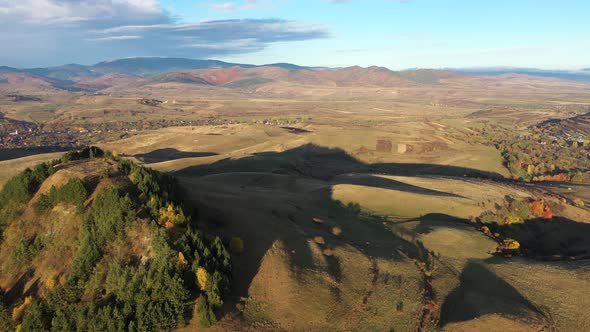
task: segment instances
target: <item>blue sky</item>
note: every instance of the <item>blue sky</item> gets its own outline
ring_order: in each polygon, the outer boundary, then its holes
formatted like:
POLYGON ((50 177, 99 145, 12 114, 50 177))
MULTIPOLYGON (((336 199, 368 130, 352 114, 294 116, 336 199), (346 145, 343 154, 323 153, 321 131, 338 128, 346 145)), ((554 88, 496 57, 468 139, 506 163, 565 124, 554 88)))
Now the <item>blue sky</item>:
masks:
POLYGON ((104 60, 136 56, 178 56, 196 58, 214 58, 230 61, 259 64, 281 62, 318 66, 380 65, 394 69, 415 68, 510 66, 567 69, 590 67, 590 1, 576 0, 340 0, 238 0, 234 1, 190 0, 0 0, 0 43, 12 46, 0 52, 0 64, 16 66, 43 66, 73 62, 86 64, 104 60))

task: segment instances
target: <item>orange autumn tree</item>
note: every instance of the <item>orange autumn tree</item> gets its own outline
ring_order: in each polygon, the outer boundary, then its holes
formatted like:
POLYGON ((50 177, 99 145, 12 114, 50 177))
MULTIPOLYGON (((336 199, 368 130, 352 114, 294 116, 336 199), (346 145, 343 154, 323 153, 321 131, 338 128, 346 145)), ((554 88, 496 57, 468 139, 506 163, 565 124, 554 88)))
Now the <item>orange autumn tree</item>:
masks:
POLYGON ((553 215, 551 209, 548 207, 547 207, 544 214, 543 218, 548 220, 553 218, 553 215))
POLYGON ((542 218, 548 220, 553 218, 553 214, 552 211, 549 206, 545 205, 545 204, 544 200, 540 199, 542 200, 533 201, 530 205, 531 210, 533 215, 538 218, 542 218))
POLYGON ((531 213, 536 217, 540 217, 544 216, 545 209, 544 202, 543 200, 537 200, 530 203, 531 213))

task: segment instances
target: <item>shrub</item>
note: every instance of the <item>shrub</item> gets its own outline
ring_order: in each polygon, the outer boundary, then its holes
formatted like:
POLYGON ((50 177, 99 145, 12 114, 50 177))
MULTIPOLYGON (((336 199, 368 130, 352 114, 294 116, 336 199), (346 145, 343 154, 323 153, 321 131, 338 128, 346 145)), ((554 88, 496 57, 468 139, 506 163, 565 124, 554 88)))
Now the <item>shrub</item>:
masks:
POLYGON ((343 232, 341 228, 339 227, 333 227, 332 230, 332 234, 338 237, 341 236, 342 232, 343 232))
POLYGON ((528 219, 531 214, 531 210, 528 203, 519 200, 515 200, 511 202, 511 209, 517 217, 518 217, 523 220, 524 220, 528 219))
POLYGON ((520 217, 512 215, 510 215, 505 218, 504 223, 507 225, 509 225, 523 223, 523 221, 520 217))
POLYGON ((325 244, 325 242, 324 238, 320 236, 317 236, 313 238, 314 242, 321 245, 325 244))
POLYGON ((504 250, 518 250, 520 247, 520 243, 517 241, 513 239, 507 239, 502 242, 501 247, 504 250))
POLYGON ((493 212, 489 211, 485 211, 479 218, 481 223, 486 224, 491 224, 496 222, 497 221, 497 217, 493 212))
POLYGON ((230 241, 230 248, 231 252, 235 254, 239 254, 243 253, 244 249, 244 244, 243 240, 239 237, 233 237, 230 241))
POLYGON ((585 205, 584 201, 579 198, 574 198, 573 201, 574 205, 578 207, 584 207, 585 205))
POLYGON ((202 327, 210 327, 216 323, 216 318, 214 312, 208 304, 204 296, 200 296, 197 300, 196 304, 196 308, 199 321, 202 327))

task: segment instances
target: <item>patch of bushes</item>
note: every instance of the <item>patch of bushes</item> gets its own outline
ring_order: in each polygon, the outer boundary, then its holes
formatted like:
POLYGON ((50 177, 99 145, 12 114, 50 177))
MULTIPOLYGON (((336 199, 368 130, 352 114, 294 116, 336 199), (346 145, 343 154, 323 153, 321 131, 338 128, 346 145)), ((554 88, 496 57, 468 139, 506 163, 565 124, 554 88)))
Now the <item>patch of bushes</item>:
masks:
POLYGON ((44 194, 40 195, 38 200, 34 205, 34 209, 37 214, 42 214, 51 209, 59 203, 63 203, 75 205, 80 209, 82 208, 84 203, 88 196, 88 192, 83 181, 78 178, 71 178, 65 185, 58 188, 52 186, 48 194, 44 194))
POLYGON ((92 268, 102 256, 105 245, 122 234, 125 224, 135 219, 136 216, 132 201, 128 195, 122 196, 116 187, 110 187, 105 189, 97 195, 89 209, 80 229, 79 240, 80 238, 80 245, 78 253, 74 260, 71 276, 71 280, 76 281, 85 281, 90 273, 92 268))
POLYGON ((590 169, 588 161, 590 157, 590 145, 586 144, 581 146, 576 142, 569 142, 560 135, 555 135, 550 132, 538 127, 536 131, 530 131, 526 134, 496 125, 482 128, 471 128, 478 133, 478 142, 494 146, 500 151, 506 167, 511 173, 513 178, 529 181, 556 181, 560 182, 569 181, 583 183, 590 183, 590 169))
POLYGON ((32 169, 28 168, 8 181, 0 192, 0 209, 5 208, 11 204, 23 204, 29 201, 33 195, 38 189, 42 182, 48 177, 55 172, 53 165, 47 163, 43 163, 32 169))
POLYGON ((84 149, 76 151, 72 151, 68 152, 63 155, 62 160, 64 162, 94 158, 99 158, 105 156, 105 152, 99 148, 94 146, 86 147, 84 149))
POLYGON ((38 236, 32 241, 28 241, 24 239, 21 239, 11 254, 11 260, 13 264, 19 267, 23 266, 30 262, 42 250, 45 245, 45 238, 42 236, 38 236))

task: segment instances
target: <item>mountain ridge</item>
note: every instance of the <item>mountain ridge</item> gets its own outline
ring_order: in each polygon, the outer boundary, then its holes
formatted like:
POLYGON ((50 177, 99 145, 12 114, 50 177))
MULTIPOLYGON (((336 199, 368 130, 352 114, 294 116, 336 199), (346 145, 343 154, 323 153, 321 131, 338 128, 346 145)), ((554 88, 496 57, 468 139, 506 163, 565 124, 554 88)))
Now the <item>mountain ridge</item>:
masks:
POLYGON ((35 88, 94 92, 117 86, 144 86, 152 84, 171 83, 222 86, 229 88, 244 88, 257 86, 277 81, 297 84, 340 87, 407 87, 419 85, 432 86, 441 84, 445 80, 481 76, 522 75, 533 77, 567 80, 582 82, 590 82, 590 71, 581 71, 547 70, 531 68, 516 68, 498 67, 494 68, 422 69, 418 68, 398 71, 380 66, 361 67, 355 66, 334 68, 301 66, 289 63, 276 63, 261 65, 234 63, 208 59, 203 60, 182 58, 152 57, 135 57, 102 62, 92 65, 69 64, 51 67, 27 68, 0 67, 0 87, 4 86, 4 90, 19 90, 19 85, 35 88))

